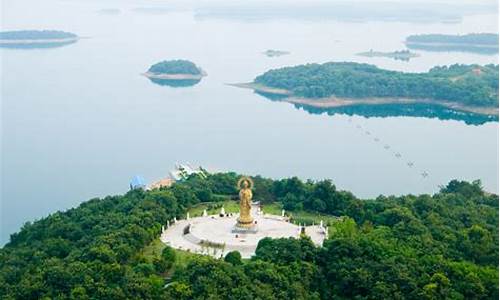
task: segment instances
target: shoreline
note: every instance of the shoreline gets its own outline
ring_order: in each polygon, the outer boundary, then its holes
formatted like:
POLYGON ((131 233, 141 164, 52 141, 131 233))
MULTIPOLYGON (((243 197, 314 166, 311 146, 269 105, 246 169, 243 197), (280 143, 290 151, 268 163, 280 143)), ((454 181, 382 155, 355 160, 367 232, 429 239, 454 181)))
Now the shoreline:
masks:
POLYGON ((404 42, 408 47, 415 46, 422 46, 441 47, 445 46, 450 47, 465 47, 484 48, 495 49, 499 46, 495 44, 483 44, 461 43, 457 43, 435 42, 418 42, 406 41, 404 42))
POLYGON ((292 96, 293 94, 289 91, 284 89, 274 88, 269 87, 251 82, 247 83, 228 83, 225 85, 242 88, 251 89, 258 92, 268 93, 281 96, 292 96))
POLYGON ((318 108, 333 108, 363 104, 364 105, 402 104, 430 104, 442 106, 453 110, 466 112, 489 116, 499 116, 499 111, 498 107, 485 107, 469 106, 450 101, 440 101, 429 99, 395 98, 386 97, 352 98, 344 98, 332 96, 324 98, 306 98, 293 96, 293 93, 284 89, 272 88, 262 85, 254 83, 237 83, 227 85, 243 88, 251 89, 258 92, 273 94, 279 96, 287 96, 280 101, 296 104, 300 104, 318 108))
POLYGON ((151 79, 175 80, 197 80, 201 79, 206 76, 207 76, 207 73, 203 71, 202 70, 200 74, 161 74, 149 72, 142 73, 141 75, 151 79))

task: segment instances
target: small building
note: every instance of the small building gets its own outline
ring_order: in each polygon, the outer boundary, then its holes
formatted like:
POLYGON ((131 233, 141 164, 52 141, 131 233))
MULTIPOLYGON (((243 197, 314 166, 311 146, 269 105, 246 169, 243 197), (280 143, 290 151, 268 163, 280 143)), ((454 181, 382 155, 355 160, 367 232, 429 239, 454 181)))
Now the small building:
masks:
POLYGON ((174 179, 170 178, 163 178, 149 185, 148 189, 158 189, 164 187, 168 187, 172 185, 175 181, 174 179))
POLYGON ((146 188, 146 184, 144 178, 141 176, 139 175, 135 175, 130 182, 130 186, 129 184, 131 190, 140 189, 144 189, 146 188))

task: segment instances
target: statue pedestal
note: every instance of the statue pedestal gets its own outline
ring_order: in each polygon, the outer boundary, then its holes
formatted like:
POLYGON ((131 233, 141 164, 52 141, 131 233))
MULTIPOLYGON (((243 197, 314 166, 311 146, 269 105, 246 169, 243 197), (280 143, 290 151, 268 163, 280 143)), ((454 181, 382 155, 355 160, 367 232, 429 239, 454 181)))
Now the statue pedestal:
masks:
POLYGON ((247 233, 253 234, 257 233, 258 229, 257 224, 253 224, 250 226, 237 226, 240 224, 236 224, 232 229, 231 232, 234 233, 245 234, 249 234, 247 233))

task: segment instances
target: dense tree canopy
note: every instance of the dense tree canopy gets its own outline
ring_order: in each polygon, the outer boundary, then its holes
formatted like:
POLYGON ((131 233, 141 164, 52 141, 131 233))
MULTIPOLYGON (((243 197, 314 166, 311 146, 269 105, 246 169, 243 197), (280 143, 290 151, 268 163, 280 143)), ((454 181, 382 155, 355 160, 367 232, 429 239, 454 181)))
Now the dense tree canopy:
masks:
POLYGON ((322 247, 317 247, 306 237, 299 239, 264 239, 260 241, 254 258, 243 261, 235 251, 220 259, 194 255, 184 266, 172 268, 180 253, 167 246, 152 259, 143 256, 142 249, 157 238, 165 220, 183 216, 187 208, 202 201, 218 201, 222 195, 237 196, 235 185, 238 175, 234 173, 212 174, 206 179, 196 176, 167 188, 149 191, 135 190, 123 195, 91 200, 65 212, 58 212, 33 223, 26 224, 0 251, 0 298, 5 299, 334 299, 498 299, 498 197, 483 192, 479 182, 452 181, 435 195, 380 196, 376 199, 362 200, 348 192, 338 190, 330 180, 304 182, 296 178, 277 180, 255 177, 255 198, 265 203, 280 201, 291 210, 315 211, 344 217, 330 225, 330 235, 322 247))
POLYGON ((338 63, 331 62, 322 64, 308 64, 271 70, 255 78, 255 82, 269 87, 284 89, 290 91, 295 95, 310 98, 319 98, 333 96, 351 98, 390 97, 400 97, 416 99, 430 99, 438 101, 451 101, 467 105, 480 106, 498 106, 498 65, 455 65, 432 68, 428 73, 407 73, 380 69, 373 65, 346 62, 338 63))
POLYGON ((168 61, 164 61, 157 63, 153 65, 149 68, 148 72, 159 74, 186 74, 197 75, 202 74, 200 70, 193 62, 185 60, 170 60, 168 61))

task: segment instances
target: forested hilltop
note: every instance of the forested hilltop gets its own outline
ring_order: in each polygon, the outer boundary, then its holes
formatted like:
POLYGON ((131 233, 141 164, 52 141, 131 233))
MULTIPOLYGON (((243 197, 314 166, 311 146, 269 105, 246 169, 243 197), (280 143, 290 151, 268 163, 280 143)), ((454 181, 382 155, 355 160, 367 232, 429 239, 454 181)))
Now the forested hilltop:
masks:
POLYGON ((337 190, 331 181, 303 182, 296 178, 277 180, 253 177, 255 183, 254 198, 266 205, 280 201, 284 208, 293 212, 303 210, 346 217, 330 225, 330 236, 321 247, 315 247, 309 239, 265 239, 260 242, 254 258, 242 261, 237 253, 229 253, 223 261, 166 248, 155 256, 143 251, 158 239, 162 225, 168 219, 183 217, 187 209, 200 202, 217 202, 237 195, 235 183, 239 177, 236 173, 213 174, 207 178, 194 177, 170 187, 151 191, 133 190, 124 195, 93 199, 65 212, 58 212, 33 223, 26 224, 0 251, 0 298, 5 299, 354 299, 498 299, 498 196, 484 193, 479 182, 452 181, 435 195, 380 196, 375 199, 361 200, 348 192, 337 190))
POLYGON ((181 74, 200 75, 202 72, 193 62, 185 60, 172 60, 168 61, 163 61, 155 64, 150 67, 148 71, 149 72, 157 74, 181 74))
POLYGON ((352 100, 358 99, 381 98, 404 98, 422 100, 431 100, 437 103, 451 102, 469 106, 497 108, 498 104, 498 65, 463 65, 439 66, 432 68, 428 73, 407 73, 380 69, 373 65, 348 62, 330 62, 322 64, 308 64, 271 70, 255 78, 254 83, 261 86, 288 91, 290 95, 313 99, 332 97, 348 98, 352 100))

